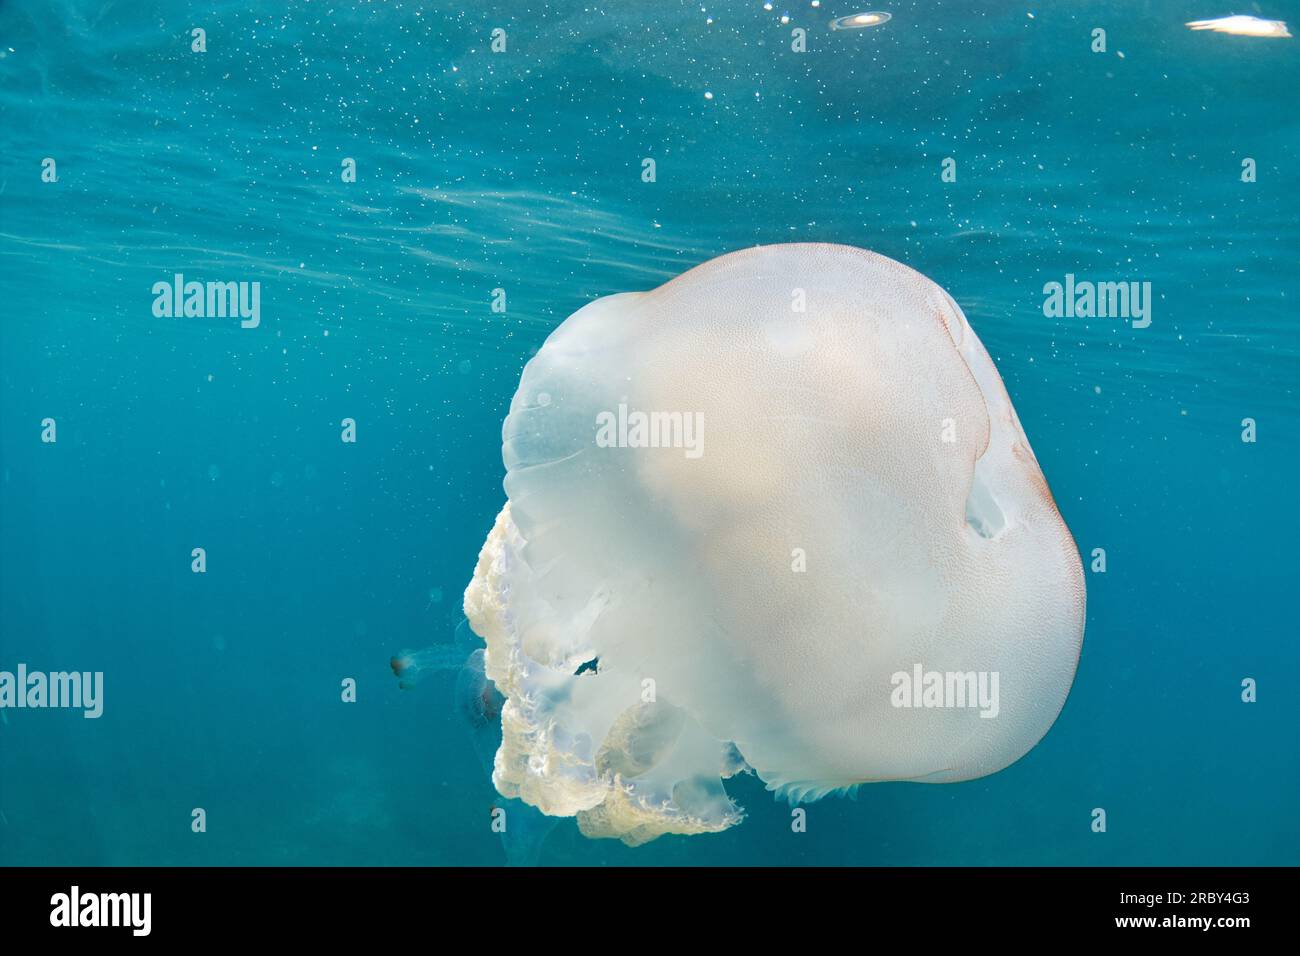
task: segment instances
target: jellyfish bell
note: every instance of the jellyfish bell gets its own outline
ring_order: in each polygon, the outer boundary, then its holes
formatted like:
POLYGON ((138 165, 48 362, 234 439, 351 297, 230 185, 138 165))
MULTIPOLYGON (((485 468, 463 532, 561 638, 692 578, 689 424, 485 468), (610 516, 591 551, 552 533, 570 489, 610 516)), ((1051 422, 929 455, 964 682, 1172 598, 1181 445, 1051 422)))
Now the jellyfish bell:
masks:
POLYGON ((414 652, 404 651, 390 658, 390 667, 399 684, 399 689, 408 690, 415 686, 421 675, 414 652))
POLYGON ((804 801, 878 781, 957 782, 996 772, 1020 758, 1044 736, 1065 702, 1081 648, 1085 598, 1081 562, 996 369, 954 299, 928 278, 883 256, 843 245, 792 244, 753 248, 711 260, 649 292, 617 294, 591 302, 561 324, 525 368, 503 429, 506 502, 486 540, 463 602, 470 626, 485 641, 484 672, 503 697, 493 779, 498 791, 551 815, 576 817, 583 834, 641 844, 660 835, 720 832, 743 818, 723 782, 739 772, 753 772, 780 796, 804 801), (613 441, 597 441, 603 423, 623 406, 644 414, 613 441), (919 686, 901 694, 898 675, 920 674, 919 686), (699 424, 703 442, 688 443, 687 421, 699 424), (980 695, 995 687, 996 707, 980 695))

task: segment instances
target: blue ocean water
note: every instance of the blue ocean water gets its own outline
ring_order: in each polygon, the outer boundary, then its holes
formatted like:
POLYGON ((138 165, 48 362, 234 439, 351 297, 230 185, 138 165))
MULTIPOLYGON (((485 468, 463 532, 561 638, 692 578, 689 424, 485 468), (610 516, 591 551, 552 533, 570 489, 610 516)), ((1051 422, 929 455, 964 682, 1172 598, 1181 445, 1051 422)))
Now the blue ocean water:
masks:
POLYGON ((1029 755, 997 775, 958 785, 888 784, 811 805, 805 834, 752 776, 727 783, 749 819, 719 836, 661 839, 638 849, 586 839, 565 819, 539 847, 542 864, 1300 864, 1295 587, 1300 202, 1293 178, 1300 150, 1300 42, 1188 31, 1185 21, 1241 13, 1300 22, 1296 4, 1124 3, 890 2, 885 26, 831 32, 846 4, 733 2, 243 3, 7 1, 0 5, 0 470, 0 667, 105 672, 104 712, 0 711, 0 864, 503 864, 506 854, 488 822, 496 797, 445 672, 400 691, 388 665, 398 650, 451 641, 480 544, 503 500, 500 427, 521 368, 559 321, 598 295, 651 288, 707 258, 756 244, 823 240, 866 247, 915 267, 951 292, 994 358, 1084 560, 1103 547, 1108 570, 1088 575, 1088 624, 1075 685, 1055 727, 1029 755), (1067 276, 1152 283, 1151 324, 1043 315, 1043 285, 1067 276), (173 276, 261 283, 260 322, 154 316, 152 286, 173 276), (190 572, 194 547, 206 549, 207 573, 190 572), (1257 703, 1241 702, 1243 679, 1258 681, 1257 703), (357 422, 357 442, 340 442, 342 419, 357 422), (357 702, 340 701, 342 679, 356 680, 357 702), (202 807, 208 831, 191 832, 191 809, 202 807))

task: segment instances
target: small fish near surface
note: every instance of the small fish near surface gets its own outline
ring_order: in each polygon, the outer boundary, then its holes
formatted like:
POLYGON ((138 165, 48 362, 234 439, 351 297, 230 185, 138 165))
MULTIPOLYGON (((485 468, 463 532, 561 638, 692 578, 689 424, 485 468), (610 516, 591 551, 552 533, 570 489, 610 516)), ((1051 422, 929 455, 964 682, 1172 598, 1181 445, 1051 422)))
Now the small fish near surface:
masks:
POLYGON ((829 25, 831 30, 841 30, 862 29, 882 25, 892 19, 892 15, 888 12, 878 11, 871 11, 837 18, 831 21, 829 25))
POLYGON ((1187 22, 1186 26, 1195 31, 1202 31, 1206 30, 1234 35, 1267 38, 1288 38, 1292 36, 1285 22, 1280 20, 1267 20, 1248 15, 1236 15, 1220 18, 1187 22))

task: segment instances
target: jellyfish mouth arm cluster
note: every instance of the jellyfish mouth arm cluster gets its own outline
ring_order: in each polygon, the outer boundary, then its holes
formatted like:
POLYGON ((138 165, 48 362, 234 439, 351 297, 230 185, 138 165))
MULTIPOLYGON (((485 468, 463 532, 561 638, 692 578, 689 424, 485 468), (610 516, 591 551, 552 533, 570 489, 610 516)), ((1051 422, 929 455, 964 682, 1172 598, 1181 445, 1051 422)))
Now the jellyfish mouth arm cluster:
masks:
POLYGON ((582 669, 593 650, 575 644, 554 648, 533 643, 531 657, 508 605, 515 585, 536 586, 536 577, 520 558, 524 543, 507 504, 501 511, 483 549, 465 600, 467 616, 486 644, 485 672, 506 699, 501 712, 502 743, 495 760, 492 782, 503 796, 519 798, 548 814, 577 817, 582 831, 590 836, 616 836, 633 846, 665 833, 686 834, 721 831, 742 819, 739 811, 722 790, 720 779, 741 769, 725 744, 702 730, 685 711, 646 693, 636 668, 615 667, 607 655, 596 669, 582 669), (696 775, 698 792, 688 792, 696 775))
POLYGON ((996 369, 954 300, 931 280, 885 257, 847 246, 794 244, 751 249, 714 259, 650 292, 614 295, 589 303, 558 327, 525 369, 503 429, 506 497, 464 597, 468 623, 486 643, 485 673, 504 697, 493 781, 499 791, 555 816, 575 816, 583 834, 641 844, 660 835, 720 832, 743 819, 723 781, 750 770, 781 797, 805 801, 874 781, 956 782, 999 771, 1027 753, 1055 722, 1073 679, 1082 640, 1085 596, 1080 560, 996 369), (625 409, 642 410, 661 430, 639 428, 625 409), (616 441, 600 427, 620 414, 616 441), (914 672, 926 686, 901 688, 914 672))

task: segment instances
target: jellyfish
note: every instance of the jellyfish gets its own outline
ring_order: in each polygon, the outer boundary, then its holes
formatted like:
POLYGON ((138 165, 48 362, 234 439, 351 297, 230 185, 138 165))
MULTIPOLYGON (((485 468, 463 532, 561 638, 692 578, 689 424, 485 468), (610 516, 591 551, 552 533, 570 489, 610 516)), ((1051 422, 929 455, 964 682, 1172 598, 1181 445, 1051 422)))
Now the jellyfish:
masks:
POLYGON ((468 650, 458 644, 436 644, 417 650, 404 649, 390 659, 390 667, 399 681, 399 687, 404 690, 410 689, 431 673, 457 671, 464 665, 468 650))
POLYGON ((585 305, 555 329, 525 368, 502 430, 506 500, 487 538, 463 600, 469 626, 485 641, 484 672, 500 694, 501 741, 492 766, 496 790, 552 816, 575 817, 583 835, 639 845, 664 835, 722 832, 744 818, 725 781, 753 772, 777 798, 804 802, 878 782, 956 783, 995 773, 1023 757, 1047 732, 1066 702, 1082 644, 1086 596, 1080 559, 995 366, 953 298, 927 277, 882 255, 839 244, 783 244, 724 254, 648 292, 613 294, 585 305))
POLYGON ((442 588, 432 587, 428 591, 428 602, 424 610, 426 613, 437 603, 441 603, 443 597, 442 588))

